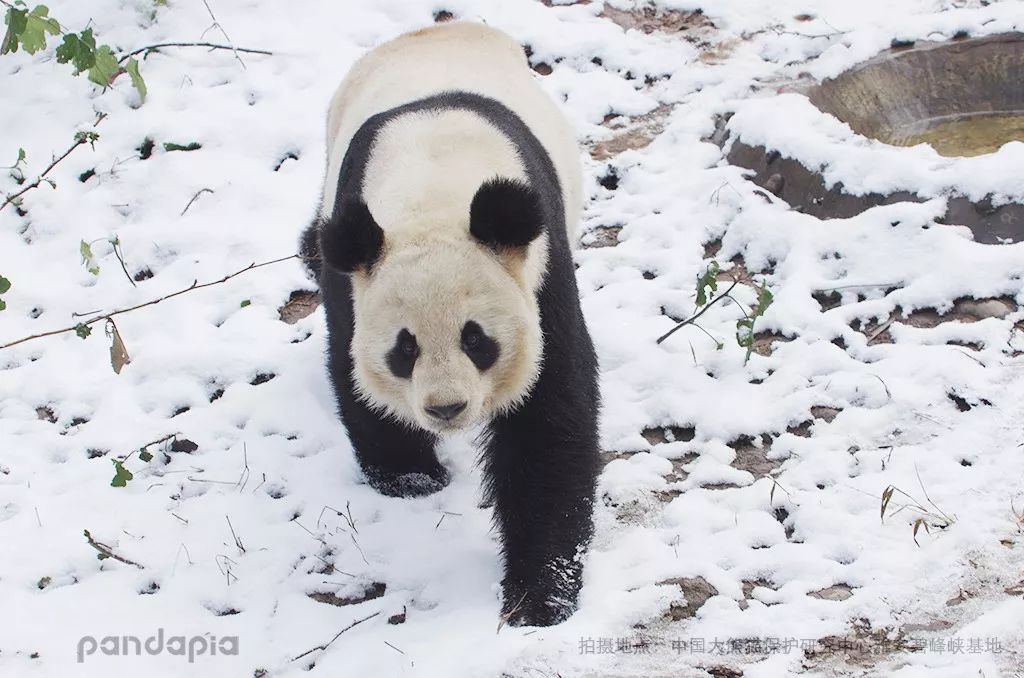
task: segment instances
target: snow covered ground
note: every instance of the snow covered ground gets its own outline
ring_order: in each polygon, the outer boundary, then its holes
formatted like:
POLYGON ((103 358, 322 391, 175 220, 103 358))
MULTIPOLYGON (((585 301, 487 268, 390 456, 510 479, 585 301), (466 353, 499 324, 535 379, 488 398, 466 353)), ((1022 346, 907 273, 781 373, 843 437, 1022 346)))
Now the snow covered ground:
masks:
MULTIPOLYGON (((321 188, 325 103, 349 64, 368 47, 446 14, 496 25, 529 45, 538 77, 571 117, 588 152, 589 200, 578 274, 603 373, 605 473, 578 614, 554 629, 499 628, 499 562, 468 439, 445 446, 455 481, 442 493, 415 501, 382 497, 363 485, 335 413, 323 366, 324 322, 319 311, 290 325, 278 316, 293 291, 313 289, 293 259, 116 318, 132 362, 114 375, 101 324, 86 341, 67 333, 0 350, 0 676, 510 676, 782 676, 786 675, 1021 676, 1024 640, 1024 245, 975 245, 966 229, 933 225, 944 199, 880 207, 848 220, 821 221, 768 201, 709 141, 717 115, 736 110, 734 133, 815 157, 852 191, 912 187, 932 196, 951 185, 1021 197, 1024 143, 977 161, 948 161, 925 147, 893 150, 858 137, 792 95, 771 98, 777 84, 801 74, 828 77, 899 40, 1024 30, 1024 2, 959 0, 659 0, 657 15, 627 1, 441 0, 292 1, 209 0, 232 43, 274 55, 170 47, 141 64, 150 95, 142 107, 126 76, 104 94, 44 53, 0 56, 0 163, 26 149, 30 180, 102 114, 95 148, 80 147, 23 201, 26 214, 0 211, 0 273, 13 282, 0 317, 0 343, 74 323, 71 314, 131 306, 293 251, 321 188), (733 339, 740 308, 722 303, 659 346, 654 339, 694 311, 694 282, 713 256, 727 272, 766 282, 775 294, 749 361, 733 339), (163 629, 164 651, 108 657, 88 639, 155 636, 163 629), (114 461, 172 433, 177 435, 123 461, 133 479, 113 488, 114 461), (81 240, 94 241, 98 276, 79 263, 81 240), (174 635, 190 642, 197 657, 173 655, 165 641, 174 635), (106 238, 119 237, 131 285, 106 238), (198 151, 166 151, 163 143, 194 143, 198 151), (156 148, 146 160, 137 150, 148 137, 156 148), (881 495, 896 487, 883 521, 881 495)), ((202 0, 140 0, 51 1, 51 14, 73 30, 92 22, 99 39, 124 50, 162 42, 199 40, 213 22, 202 0)), ((747 303, 756 293, 744 284, 736 294, 747 303)), ((201 39, 225 42, 215 27, 201 39)), ((5 173, 0 191, 18 189, 5 173)))

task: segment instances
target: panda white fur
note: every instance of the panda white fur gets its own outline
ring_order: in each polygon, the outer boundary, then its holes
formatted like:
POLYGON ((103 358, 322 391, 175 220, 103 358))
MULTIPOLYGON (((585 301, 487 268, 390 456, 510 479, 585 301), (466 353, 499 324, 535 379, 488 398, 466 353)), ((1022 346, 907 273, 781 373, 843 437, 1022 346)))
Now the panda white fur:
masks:
POLYGON ((328 165, 319 216, 303 235, 303 253, 321 286, 328 325, 328 362, 340 415, 369 484, 386 494, 407 497, 442 489, 449 479, 433 450, 440 435, 483 423, 482 459, 486 489, 493 504, 505 562, 503 614, 514 624, 547 625, 561 621, 574 610, 582 571, 581 556, 592 534, 592 511, 598 466, 598 408, 597 363, 580 308, 571 251, 581 208, 580 159, 572 128, 534 80, 521 47, 504 33, 476 24, 453 22, 406 34, 371 51, 353 66, 332 100, 327 123, 328 165))

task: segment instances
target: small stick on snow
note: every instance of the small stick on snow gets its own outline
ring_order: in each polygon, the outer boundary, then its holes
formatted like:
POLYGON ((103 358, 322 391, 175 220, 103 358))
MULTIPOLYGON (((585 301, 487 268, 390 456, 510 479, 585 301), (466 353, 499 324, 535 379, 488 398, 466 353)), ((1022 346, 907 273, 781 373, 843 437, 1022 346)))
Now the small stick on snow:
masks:
POLYGON ((192 205, 203 193, 209 193, 214 195, 215 191, 209 188, 202 188, 194 194, 190 201, 189 201, 180 214, 180 216, 184 216, 192 205))
POLYGON ((698 312, 689 318, 679 323, 673 328, 657 339, 656 343, 660 344, 681 328, 694 323, 698 319, 714 305, 718 302, 728 297, 734 288, 741 283, 739 280, 734 280, 733 284, 723 293, 714 298, 710 301, 698 312))
POLYGON ((202 0, 213 22, 211 26, 203 32, 202 37, 210 30, 216 27, 224 37, 231 49, 234 53, 235 57, 239 62, 244 70, 246 69, 245 63, 241 58, 239 54, 239 50, 235 47, 233 42, 223 27, 216 18, 209 4, 208 0, 202 0))
POLYGON ((114 316, 129 312, 160 303, 168 299, 199 289, 221 284, 237 276, 254 269, 294 259, 302 259, 301 255, 295 254, 289 256, 259 263, 253 263, 248 266, 233 273, 229 274, 218 280, 200 284, 197 279, 188 287, 156 299, 133 306, 98 315, 75 325, 34 335, 29 336, 0 345, 0 349, 8 348, 31 340, 75 331, 81 326, 88 326, 108 319, 114 316))
POLYGON ((232 524, 228 515, 225 515, 226 519, 235 542, 236 547, 239 549, 240 555, 245 553, 246 550, 243 544, 235 532, 232 524))
POLYGON ((872 334, 868 336, 867 343, 870 344, 876 339, 883 333, 890 328, 894 321, 893 319, 889 319, 888 321, 884 323, 875 330, 872 334))
POLYGON ((118 555, 108 546, 93 539, 88 529, 83 531, 89 545, 99 552, 101 559, 111 558, 125 564, 131 565, 141 569, 145 569, 143 565, 118 555))
POLYGON ((236 52, 269 55, 275 54, 270 51, 257 49, 236 47, 232 45, 227 45, 204 42, 169 42, 149 45, 128 52, 119 58, 119 63, 123 63, 130 58, 141 53, 155 50, 167 47, 176 47, 180 48, 191 47, 203 47, 212 50, 230 50, 236 52))
POLYGON ((358 625, 381 614, 379 611, 375 613, 351 623, 340 631, 328 642, 310 649, 296 656, 289 661, 293 662, 318 651, 324 651, 332 644, 343 634, 358 625))
POLYGON ((77 137, 73 145, 66 150, 63 154, 52 161, 34 181, 15 193, 8 195, 0 206, 0 212, 10 204, 18 205, 22 196, 29 191, 37 187, 45 181, 49 182, 47 175, 60 163, 79 147, 86 144, 91 143, 86 136, 82 135, 77 137))

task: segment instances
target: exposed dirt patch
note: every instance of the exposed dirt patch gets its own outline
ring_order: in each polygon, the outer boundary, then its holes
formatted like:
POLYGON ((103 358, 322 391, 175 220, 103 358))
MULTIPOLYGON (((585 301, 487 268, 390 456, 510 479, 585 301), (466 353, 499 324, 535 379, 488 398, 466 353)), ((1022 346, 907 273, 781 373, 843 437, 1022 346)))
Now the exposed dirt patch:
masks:
POLYGON ((386 584, 379 582, 374 582, 367 587, 362 594, 346 597, 339 596, 330 592, 315 592, 307 594, 308 597, 319 602, 336 606, 356 605, 371 600, 382 597, 386 590, 386 584))
POLYGON ((841 601, 848 599, 853 595, 853 588, 846 584, 837 584, 832 586, 808 593, 808 596, 824 600, 841 601))
POLYGON ((873 629, 867 619, 859 619, 853 623, 849 632, 844 636, 829 636, 818 640, 812 647, 804 648, 805 664, 807 668, 813 669, 823 664, 833 662, 837 659, 846 663, 862 667, 870 667, 884 660, 889 656, 897 653, 922 650, 922 645, 907 638, 904 631, 890 628, 873 629))
POLYGON ((279 316, 281 320, 289 324, 294 324, 313 313, 322 301, 320 293, 316 291, 295 290, 290 294, 289 301, 279 309, 279 316))
POLYGON ((700 61, 709 64, 718 64, 722 63, 728 59, 742 42, 739 38, 730 38, 708 46, 701 50, 699 57, 700 61))
POLYGON ((788 427, 787 432, 800 437, 811 437, 811 428, 816 420, 821 420, 827 423, 831 423, 842 410, 840 408, 836 408, 825 406, 813 406, 810 411, 812 419, 802 422, 799 425, 788 427))
POLYGON ((646 429, 642 432, 642 436, 652 445, 662 444, 668 442, 675 442, 677 441, 688 442, 693 440, 695 436, 695 429, 691 427, 670 426, 661 428, 650 428, 646 429))
POLYGON ((771 449, 773 439, 767 434, 762 434, 760 438, 761 445, 757 446, 753 437, 749 436, 742 436, 727 444, 736 452, 736 457, 730 465, 737 469, 749 472, 756 478, 766 476, 781 466, 782 461, 768 459, 767 454, 771 449))
POLYGON ((822 312, 824 312, 839 307, 841 304, 842 297, 839 292, 832 290, 830 291, 818 291, 813 293, 812 296, 818 303, 822 312))
POLYGON ((743 678, 744 674, 742 670, 732 668, 724 666, 713 666, 704 670, 713 678, 743 678))
POLYGON ((628 150, 638 150, 646 147, 659 135, 664 131, 670 113, 674 107, 663 104, 646 114, 632 118, 622 127, 617 129, 612 138, 595 143, 591 149, 591 157, 597 160, 606 160, 628 150))
POLYGON ((897 309, 897 313, 905 319, 906 324, 920 328, 933 328, 944 322, 957 321, 964 323, 970 323, 989 318, 1002 318, 1017 310, 1017 304, 1009 297, 979 299, 961 298, 954 300, 952 309, 944 313, 940 313, 935 309, 918 309, 906 315, 901 309, 897 309))
POLYGON ((669 33, 677 33, 702 29, 715 29, 714 23, 699 9, 692 11, 670 10, 659 10, 653 7, 646 6, 630 10, 622 10, 606 5, 599 15, 612 21, 626 30, 638 30, 648 35, 656 32, 669 33))
POLYGON ((619 243, 618 236, 622 229, 622 226, 610 226, 606 227, 599 227, 586 234, 583 241, 583 247, 589 249, 608 247, 614 247, 619 243))
POLYGON ((746 610, 749 606, 749 601, 753 599, 752 593, 757 588, 764 588, 775 589, 771 582, 763 579, 747 580, 742 581, 742 590, 744 599, 738 603, 741 610, 746 610))
MULTIPOLYGON (((895 342, 889 329, 896 323, 922 329, 932 329, 944 323, 953 322, 968 324, 989 318, 1002 318, 1018 310, 1017 304, 1009 296, 983 299, 961 298, 954 301, 951 309, 942 313, 933 308, 917 309, 908 313, 897 307, 893 316, 880 322, 855 320, 851 323, 851 327, 867 337, 869 345, 895 342)), ((836 299, 838 295, 820 298, 816 296, 824 311, 839 305, 836 299), (826 303, 832 304, 834 299, 834 305, 826 307, 826 303)), ((981 349, 973 342, 952 341, 948 343, 981 349)))
POLYGON ((894 321, 890 319, 880 323, 872 321, 867 322, 863 322, 859 319, 855 319, 851 324, 851 328, 856 331, 860 332, 866 336, 868 345, 886 344, 890 344, 894 343, 894 339, 889 330, 894 321))
POLYGON ((704 244, 704 259, 710 259, 715 257, 721 249, 723 244, 721 238, 716 239, 704 244))
POLYGON ((693 617, 701 606, 705 604, 710 598, 719 594, 718 590, 702 577, 693 578, 675 578, 658 582, 658 585, 668 585, 678 587, 683 599, 671 602, 669 610, 665 614, 665 618, 677 621, 693 617))
POLYGON ((773 350, 773 345, 777 342, 787 342, 792 341, 792 337, 788 337, 774 332, 756 332, 754 336, 753 349, 753 353, 763 356, 770 356, 773 350))

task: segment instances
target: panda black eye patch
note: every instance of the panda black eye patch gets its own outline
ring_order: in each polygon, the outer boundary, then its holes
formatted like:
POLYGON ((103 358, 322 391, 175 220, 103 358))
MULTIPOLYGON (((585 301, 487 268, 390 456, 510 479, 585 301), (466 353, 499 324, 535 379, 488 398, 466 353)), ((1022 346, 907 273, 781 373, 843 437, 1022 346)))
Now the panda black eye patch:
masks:
POLYGON ((387 355, 387 362, 390 370, 397 377, 406 379, 411 377, 415 363, 420 353, 416 338, 408 330, 403 328, 397 335, 395 344, 387 355))
POLYGON ((496 341, 485 334, 480 325, 473 321, 468 321, 461 332, 461 347, 463 351, 480 371, 485 371, 494 365, 499 355, 499 347, 496 341))

